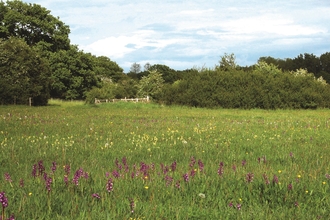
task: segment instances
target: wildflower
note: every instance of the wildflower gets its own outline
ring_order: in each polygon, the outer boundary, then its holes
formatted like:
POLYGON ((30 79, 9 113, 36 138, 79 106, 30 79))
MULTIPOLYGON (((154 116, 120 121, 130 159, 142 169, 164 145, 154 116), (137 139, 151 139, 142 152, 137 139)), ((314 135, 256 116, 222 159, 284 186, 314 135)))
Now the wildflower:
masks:
POLYGON ((56 162, 54 162, 56 161, 52 162, 52 166, 51 169, 54 174, 57 168, 56 162))
POLYGON ((307 195, 309 191, 307 190, 305 192, 307 195))
POLYGON ((205 194, 201 193, 198 194, 199 197, 204 199, 205 198, 205 194))
POLYGON ((278 177, 275 175, 274 174, 273 181, 272 180, 273 184, 278 184, 279 182, 278 177))
POLYGON ((242 160, 242 166, 244 167, 246 164, 246 160, 242 160))
POLYGON ((5 197, 5 192, 1 192, 0 195, 0 202, 2 205, 3 209, 7 207, 8 205, 8 200, 6 196, 5 197))
POLYGON ((290 152, 289 156, 292 158, 294 156, 292 152, 290 152))
POLYGON ((79 168, 75 173, 72 181, 77 187, 79 183, 79 180, 82 176, 84 173, 82 168, 79 168))
POLYGON ((204 165, 202 161, 200 160, 198 160, 198 163, 200 172, 203 172, 204 168, 204 165))
POLYGON ((117 158, 115 160, 115 164, 120 171, 122 168, 121 164, 119 164, 119 162, 117 158))
POLYGON ((297 178, 301 178, 301 174, 300 176, 298 173, 297 178))
POLYGON ((32 173, 31 173, 34 178, 36 177, 37 169, 37 164, 34 164, 32 168, 32 173))
POLYGON ((99 199, 101 198, 99 194, 95 193, 91 195, 93 196, 91 197, 99 199))
POLYGON ((9 173, 5 173, 4 176, 6 181, 10 182, 11 184, 12 180, 11 177, 9 173))
POLYGON ((19 186, 22 187, 24 187, 24 180, 21 178, 19 182, 19 186))
POLYGON ((112 173, 112 174, 115 178, 119 178, 120 176, 120 175, 117 170, 114 170, 112 173))
POLYGON ((183 176, 184 181, 187 182, 189 181, 189 177, 188 173, 185 173, 183 176))
POLYGON ((175 160, 171 165, 171 170, 173 173, 176 169, 177 164, 175 160))
POLYGON ((13 213, 8 219, 9 220, 15 220, 15 217, 13 213))
POLYGON ((165 179, 166 185, 167 186, 171 185, 171 184, 173 180, 173 178, 167 175, 166 175, 164 179, 165 179))
POLYGON ((224 167, 224 163, 222 162, 220 162, 219 165, 218 171, 218 175, 222 177, 222 176, 224 172, 224 168, 222 167, 224 167))
POLYGON ((190 176, 193 177, 194 177, 196 173, 196 170, 194 168, 192 171, 191 169, 190 176))
POLYGON ((32 192, 28 192, 30 193, 27 195, 31 196, 32 194, 32 192))
POLYGON ((264 180, 266 185, 270 184, 270 182, 265 172, 263 175, 264 180))
POLYGON ((189 166, 192 167, 195 165, 196 161, 194 157, 192 155, 191 160, 191 164, 190 162, 189 166))
POLYGON ((67 187, 68 185, 68 176, 66 175, 64 175, 64 181, 66 185, 67 187))
POLYGON ((238 210, 241 210, 241 204, 237 204, 236 207, 238 210))
POLYGON ((51 187, 52 179, 51 177, 47 177, 45 184, 46 186, 47 191, 50 192, 51 191, 51 187))
POLYGON ((246 174, 246 180, 249 184, 250 183, 253 181, 254 175, 253 173, 250 173, 246 174))
POLYGON ((323 185, 327 184, 325 183, 327 182, 322 182, 323 185))
POLYGON ((179 189, 180 187, 180 181, 178 180, 175 185, 175 187, 179 189))
POLYGON ((296 200, 294 204, 297 208, 299 205, 299 204, 296 200))
POLYGON ((233 203, 231 201, 228 205, 229 207, 233 207, 233 203))
POLYGON ((70 169, 70 165, 65 165, 64 168, 66 175, 69 176, 71 168, 70 169))
POLYGON ((328 179, 330 179, 330 174, 325 174, 325 177, 328 179))
POLYGON ((292 189, 293 188, 291 183, 289 184, 288 185, 288 191, 291 191, 292 189))
POLYGON ((110 178, 107 183, 106 188, 109 193, 113 190, 113 183, 112 178, 110 178))
POLYGON ((150 187, 146 186, 143 188, 147 189, 150 187))
POLYGON ((131 213, 134 213, 135 204, 133 199, 132 198, 128 200, 130 200, 130 205, 131 213))
POLYGON ((279 170, 278 169, 278 173, 281 173, 283 171, 279 170))
POLYGON ((44 173, 45 169, 44 164, 43 166, 43 162, 41 159, 38 163, 38 173, 39 171, 38 175, 40 176, 44 173))

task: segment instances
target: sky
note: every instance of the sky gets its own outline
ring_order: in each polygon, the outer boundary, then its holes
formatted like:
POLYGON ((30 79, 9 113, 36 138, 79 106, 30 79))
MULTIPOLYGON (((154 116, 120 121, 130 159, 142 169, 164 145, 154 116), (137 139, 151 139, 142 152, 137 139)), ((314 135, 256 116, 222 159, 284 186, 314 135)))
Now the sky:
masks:
POLYGON ((330 51, 330 0, 324 0, 193 0, 76 0, 23 0, 23 2, 38 4, 50 10, 52 15, 56 17, 69 26, 71 31, 70 36, 71 44, 78 45, 79 49, 97 56, 106 56, 123 68, 127 73, 133 63, 139 63, 143 67, 146 63, 155 64, 164 64, 175 70, 183 70, 193 68, 214 68, 224 54, 235 53, 237 65, 246 66, 255 64, 260 57, 269 56, 280 59, 297 57, 299 54, 312 53, 317 56, 330 51))

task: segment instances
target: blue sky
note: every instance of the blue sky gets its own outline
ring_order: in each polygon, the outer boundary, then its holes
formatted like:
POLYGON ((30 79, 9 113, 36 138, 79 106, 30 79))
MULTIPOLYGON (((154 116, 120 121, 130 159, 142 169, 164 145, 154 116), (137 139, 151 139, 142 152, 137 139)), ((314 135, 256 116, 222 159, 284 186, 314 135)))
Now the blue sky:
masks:
POLYGON ((238 64, 242 66, 255 64, 261 56, 271 56, 277 58, 293 58, 302 53, 312 53, 318 56, 326 52, 330 52, 330 0, 324 0, 224 0, 135 0, 131 1, 115 0, 41 0, 27 1, 23 2, 36 3, 50 10, 52 15, 60 18, 65 24, 69 25, 71 30, 70 39, 72 44, 78 45, 80 49, 98 56, 104 55, 116 62, 127 72, 134 62, 143 65, 148 62, 152 64, 163 64, 177 70, 204 67, 213 68, 224 53, 234 53, 238 64))

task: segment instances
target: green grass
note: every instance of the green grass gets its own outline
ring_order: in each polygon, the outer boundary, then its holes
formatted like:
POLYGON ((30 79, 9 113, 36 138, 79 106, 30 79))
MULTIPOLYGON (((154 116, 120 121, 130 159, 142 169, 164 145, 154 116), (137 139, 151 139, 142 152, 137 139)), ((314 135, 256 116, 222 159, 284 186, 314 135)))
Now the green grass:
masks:
POLYGON ((330 217, 328 196, 330 180, 326 176, 330 171, 329 133, 330 127, 330 111, 326 109, 314 110, 229 110, 225 109, 213 110, 182 107, 167 107, 159 105, 136 103, 111 103, 92 106, 79 102, 66 102, 53 99, 48 107, 0 106, 0 192, 5 192, 8 199, 8 206, 4 210, 6 219, 13 213, 17 219, 272 219, 326 219, 330 217), (83 170, 78 186, 72 183, 76 170, 83 170), (49 192, 47 191, 43 173, 52 178, 49 192), (71 171, 68 177, 68 185, 64 182, 65 166, 70 166, 71 171), (108 193, 106 186, 110 177, 113 183, 113 190, 108 193), (46 169, 39 174, 38 168, 40 160, 46 169), (35 163, 37 168, 36 177, 32 177, 32 167, 35 163), (51 169, 53 160, 57 164, 55 173, 51 169), (250 183, 247 179, 247 174, 254 176, 250 183), (189 181, 184 181, 183 174, 188 174, 189 181), (9 174, 12 182, 5 179, 5 174, 9 174), (278 178, 278 183, 273 183, 274 175, 278 178), (96 193, 100 195, 99 199, 91 195, 96 193), (24 182, 24 186, 20 186, 21 178, 24 182), (172 170, 176 161, 176 170, 172 170), (130 207, 133 200, 135 207, 130 207), (127 164, 122 161, 125 157, 127 164))

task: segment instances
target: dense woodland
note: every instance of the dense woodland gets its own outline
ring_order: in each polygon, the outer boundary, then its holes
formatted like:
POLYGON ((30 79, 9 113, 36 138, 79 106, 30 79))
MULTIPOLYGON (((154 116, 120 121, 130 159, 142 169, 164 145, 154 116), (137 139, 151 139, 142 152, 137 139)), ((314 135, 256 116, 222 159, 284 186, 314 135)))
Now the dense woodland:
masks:
POLYGON ((118 64, 107 57, 93 55, 80 50, 77 45, 72 45, 69 38, 70 28, 62 22, 59 18, 52 15, 48 9, 36 4, 30 4, 17 0, 13 1, 0 2, 0 104, 27 104, 30 96, 34 106, 47 105, 48 98, 54 98, 70 100, 86 100, 86 103, 93 103, 95 98, 103 99, 144 97, 149 96, 156 102, 171 105, 185 105, 195 107, 220 108, 243 108, 247 109, 256 108, 268 109, 289 108, 330 108, 330 88, 328 82, 330 82, 330 52, 318 56, 309 53, 301 54, 294 58, 278 59, 271 57, 261 57, 255 65, 242 67, 236 63, 234 54, 224 54, 219 59, 219 63, 212 68, 193 68, 182 71, 175 70, 165 65, 159 64, 143 64, 133 63, 129 72, 125 73, 118 64))

